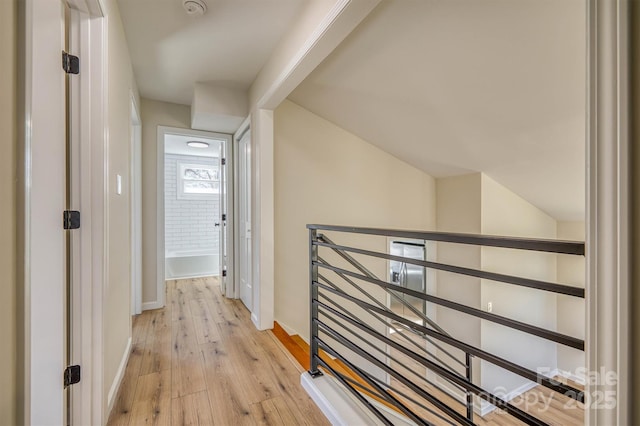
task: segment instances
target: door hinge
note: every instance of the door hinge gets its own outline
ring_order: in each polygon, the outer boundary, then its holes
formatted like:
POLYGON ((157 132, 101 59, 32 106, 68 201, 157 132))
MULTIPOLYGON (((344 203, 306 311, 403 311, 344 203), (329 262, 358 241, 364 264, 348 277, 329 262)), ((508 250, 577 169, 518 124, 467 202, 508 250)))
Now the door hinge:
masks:
POLYGON ((222 214, 222 221, 226 221, 227 220, 227 216, 226 214, 222 214))
POLYGON ((227 270, 223 270, 222 272, 222 276, 225 277, 227 276, 227 270))
POLYGON ((62 54, 62 67, 64 71, 68 74, 79 74, 80 67, 79 62, 79 57, 75 56, 63 51, 62 54))
POLYGON ((81 367, 78 365, 73 365, 67 367, 64 372, 64 386, 65 388, 71 385, 79 383, 81 379, 81 367))
POLYGON ((76 229, 80 228, 80 211, 72 211, 68 210, 63 212, 63 224, 65 230, 76 229))
POLYGON ((226 165, 226 158, 222 158, 221 160, 221 164, 224 165, 226 165))

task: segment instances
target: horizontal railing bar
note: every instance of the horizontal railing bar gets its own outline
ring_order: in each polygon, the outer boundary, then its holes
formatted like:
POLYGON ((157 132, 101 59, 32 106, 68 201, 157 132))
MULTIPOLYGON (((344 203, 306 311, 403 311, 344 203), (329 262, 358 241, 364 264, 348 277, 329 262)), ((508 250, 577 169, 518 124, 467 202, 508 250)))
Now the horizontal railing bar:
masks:
MULTIPOLYGON (((440 367, 425 358, 410 351, 400 345, 385 337, 380 335, 382 341, 394 347, 417 361, 425 363, 431 371, 443 377, 450 376, 452 380, 456 381, 468 390, 497 407, 507 412, 514 417, 530 425, 548 426, 548 424, 502 399, 486 391, 465 378, 451 373, 447 370, 440 367)), ((346 341, 342 341, 334 336, 333 338, 337 340, 345 346, 384 370, 384 366, 377 362, 365 352, 363 353, 361 349, 347 340, 336 331, 320 321, 316 319, 314 321, 329 334, 336 334, 346 341)), ((404 377, 393 370, 388 372, 391 374, 412 390, 422 396, 422 392, 416 392, 416 386, 409 386, 413 382, 406 383, 397 376, 404 377)), ((457 412, 457 414, 464 419, 463 424, 475 424, 457 412)), ((365 326, 367 328, 375 334, 379 334, 365 326)))
MULTIPOLYGON (((370 376, 370 378, 382 386, 386 387, 387 391, 390 391, 402 397, 407 400, 416 405, 450 425, 455 426, 453 422, 434 410, 421 403, 403 392, 393 387, 388 385, 379 379, 374 376, 370 376)), ((343 378, 353 385, 365 391, 368 391, 364 386, 353 379, 343 375, 343 378)))
MULTIPOLYGON (((343 252, 335 250, 340 256, 357 269, 366 275, 374 278, 377 276, 367 268, 361 263, 351 256, 343 252)), ((322 240, 329 245, 333 245, 335 244, 328 236, 321 234, 316 238, 318 239, 312 242, 315 243, 322 240)))
MULTIPOLYGON (((449 334, 426 315, 420 312, 404 300, 392 292, 387 291, 391 296, 396 298, 402 305, 406 307, 425 321, 432 327, 444 334, 449 334)), ((342 257, 353 266, 367 276, 374 278, 379 278, 369 270, 352 256, 340 250, 333 249, 336 253, 342 257)), ((322 239, 326 243, 331 244, 335 244, 332 240, 325 235, 319 235, 318 240, 322 239)), ((311 242, 315 244, 316 240, 311 242)), ((318 258, 325 263, 323 259, 318 258)))
MULTIPOLYGON (((453 347, 480 358, 506 370, 532 381, 540 384, 550 389, 565 395, 580 402, 584 402, 584 393, 572 387, 565 384, 540 375, 533 371, 512 362, 443 334, 405 319, 402 317, 391 312, 386 312, 355 297, 345 294, 340 294, 329 287, 317 282, 313 284, 323 289, 335 294, 360 306, 368 310, 374 311, 382 315, 395 320, 415 329, 453 347)), ((354 320, 317 300, 313 300, 313 303, 327 309, 344 320, 361 329, 369 327, 354 320)), ((420 356, 412 352, 415 356, 420 356)))
POLYGON ((421 418, 393 395, 392 395, 377 383, 371 379, 370 375, 363 371, 363 370, 356 366, 325 342, 318 338, 319 347, 325 350, 326 353, 338 359, 348 367, 351 371, 355 373, 370 386, 372 386, 376 391, 383 396, 386 401, 391 404, 416 423, 422 425, 430 425, 432 424, 421 418))
MULTIPOLYGON (((410 372, 414 375, 445 394, 449 394, 449 393, 425 377, 421 376, 404 363, 392 355, 387 353, 366 340, 360 335, 356 333, 351 329, 342 324, 326 312, 322 311, 321 313, 328 319, 368 345, 373 349, 389 359, 400 365, 403 368, 410 372)), ((423 353, 437 361, 441 367, 448 369, 450 371, 455 372, 436 356, 427 351, 423 351, 423 353)), ((335 307, 340 309, 345 315, 349 315, 353 318, 349 312, 344 308, 331 299, 323 295, 328 301, 332 303, 335 307)), ((465 390, 458 385, 452 382, 449 382, 454 386, 461 391, 465 390)))
POLYGON ((312 243, 318 246, 330 248, 337 252, 345 251, 383 259, 407 263, 427 268, 449 272, 484 279, 530 288, 561 294, 582 298, 586 297, 584 288, 559 284, 538 280, 496 273, 435 262, 409 258, 383 253, 325 242, 315 241, 312 243))
MULTIPOLYGON (((387 372, 422 398, 428 401, 445 414, 461 424, 473 426, 473 423, 468 421, 465 417, 411 381, 398 372, 393 370, 388 370, 387 372)), ((332 335, 332 338, 348 348, 353 352, 375 365, 384 370, 386 366, 380 361, 346 339, 330 327, 320 321, 317 321, 318 325, 322 327, 328 335, 332 335)), ((333 356, 338 357, 350 368, 357 372, 359 376, 366 380, 367 375, 361 369, 351 363, 320 339, 318 339, 320 347, 323 347, 326 352, 333 356)))
POLYGON ((308 224, 307 229, 382 236, 386 236, 398 238, 407 238, 443 242, 506 248, 576 255, 585 255, 585 246, 584 242, 541 239, 532 239, 513 237, 506 237, 470 234, 401 230, 395 230, 372 228, 340 226, 315 224, 308 224))
POLYGON ((313 356, 321 366, 327 370, 347 389, 362 403, 380 420, 387 426, 394 426, 392 422, 390 421, 366 398, 351 385, 336 371, 327 363, 320 357, 314 354, 313 356))
MULTIPOLYGON (((342 276, 343 279, 357 289, 375 303, 382 308, 390 311, 391 310, 351 280, 344 276, 342 276)), ((420 336, 424 338, 430 343, 439 349, 448 356, 455 362, 464 367, 466 367, 466 365, 448 351, 440 346, 428 337, 421 335, 420 336)), ((337 290, 342 291, 330 280, 325 277, 321 274, 317 276, 327 282, 327 284, 331 286, 337 290)), ((402 337, 426 353, 426 349, 420 348, 418 344, 412 341, 408 337, 401 333, 400 334, 402 337)), ((376 319, 386 324, 397 332, 399 331, 393 324, 388 324, 382 319, 373 314, 376 319)), ((439 328, 435 328, 443 334, 448 335, 448 334, 439 328)), ((416 332, 407 327, 403 327, 403 329, 416 332)))
POLYGON ((351 277, 372 283, 382 287, 389 288, 420 299, 483 319, 548 340, 584 351, 584 341, 576 338, 521 322, 504 317, 434 296, 406 288, 400 287, 381 280, 372 278, 347 270, 318 262, 313 262, 313 264, 333 271, 342 273, 351 277))
MULTIPOLYGON (((384 289, 386 293, 387 293, 398 301, 404 306, 408 308, 422 320, 429 324, 433 328, 444 334, 449 334, 425 314, 418 311, 391 290, 387 289, 384 289)), ((358 284, 351 280, 343 274, 336 272, 338 276, 365 295, 371 300, 372 300, 380 306, 386 306, 376 299, 360 286, 358 284)), ((319 255, 318 260, 324 264, 330 264, 323 259, 319 255)), ((373 279, 378 277, 372 276, 373 279)))

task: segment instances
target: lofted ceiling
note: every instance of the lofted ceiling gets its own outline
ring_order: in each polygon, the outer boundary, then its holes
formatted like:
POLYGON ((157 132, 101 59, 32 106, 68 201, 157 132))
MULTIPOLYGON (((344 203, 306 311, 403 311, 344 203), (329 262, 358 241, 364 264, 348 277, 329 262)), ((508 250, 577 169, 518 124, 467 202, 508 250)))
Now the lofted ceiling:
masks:
POLYGON ((583 220, 585 200, 585 77, 586 69, 585 2, 581 0, 384 0, 360 25, 289 97, 294 102, 435 177, 443 177, 473 172, 483 172, 559 220, 583 220))
POLYGON ((204 0, 207 5, 207 12, 202 16, 188 16, 182 6, 182 0, 118 0, 119 6, 131 55, 134 71, 141 96, 151 99, 190 105, 195 82, 214 83, 218 86, 244 90, 248 89, 280 40, 308 0, 204 0))

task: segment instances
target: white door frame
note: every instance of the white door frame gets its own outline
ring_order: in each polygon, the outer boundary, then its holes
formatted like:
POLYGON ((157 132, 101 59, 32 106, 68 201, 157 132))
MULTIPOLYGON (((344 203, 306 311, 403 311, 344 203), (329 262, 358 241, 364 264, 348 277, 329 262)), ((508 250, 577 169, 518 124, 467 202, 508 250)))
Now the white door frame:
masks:
POLYGON ((598 374, 598 384, 587 383, 585 399, 592 402, 586 411, 586 425, 631 424, 631 372, 630 367, 631 313, 630 242, 630 188, 631 178, 629 166, 630 150, 629 135, 631 120, 629 116, 629 0, 588 0, 587 7, 588 86, 587 91, 587 246, 587 317, 586 356, 588 372, 598 374), (615 373, 615 381, 606 376, 615 373))
MULTIPOLYGON (((42 0, 19 1, 20 39, 19 58, 23 79, 20 90, 20 139, 24 141, 24 150, 19 153, 19 211, 18 219, 20 276, 24 290, 20 296, 23 302, 24 343, 18 349, 24 360, 24 370, 19 372, 24 392, 19 410, 22 424, 62 424, 64 418, 62 373, 66 365, 64 357, 64 321, 65 275, 62 257, 64 250, 64 233, 61 214, 64 209, 65 130, 63 73, 61 69, 62 36, 61 3, 42 0)), ((103 17, 100 0, 68 0, 70 8, 84 13, 72 13, 72 47, 82 59, 77 96, 73 100, 71 113, 74 121, 70 136, 84 138, 79 154, 81 161, 76 171, 81 175, 81 184, 77 188, 82 215, 82 227, 74 236, 83 254, 79 267, 73 270, 84 284, 81 292, 75 292, 73 322, 74 350, 71 357, 82 366, 82 380, 74 390, 74 409, 71 420, 77 424, 99 424, 103 422, 102 373, 102 287, 104 282, 105 206, 104 180, 106 144, 104 115, 106 98, 104 94, 106 41, 104 19, 88 19, 103 17)))
POLYGON ((136 98, 133 92, 130 93, 131 103, 131 159, 130 182, 131 234, 131 314, 136 315, 142 313, 142 147, 142 126, 139 107, 136 102, 136 98))
MULTIPOLYGON (((165 201, 164 192, 165 172, 164 168, 165 146, 165 135, 174 134, 216 139, 224 141, 227 155, 232 151, 232 136, 228 134, 171 127, 163 126, 158 126, 157 131, 157 200, 156 207, 157 227, 156 231, 157 239, 157 251, 156 255, 157 269, 156 300, 143 303, 142 309, 145 310, 162 308, 165 304, 165 201)), ((229 254, 228 263, 232 267, 228 269, 233 271, 234 260, 233 256, 234 252, 234 220, 233 203, 227 202, 227 226, 230 231, 227 235, 227 249, 229 254)), ((226 183, 228 196, 233 200, 233 161, 226 161, 228 179, 226 183)))
MULTIPOLYGON (((257 322, 253 307, 256 294, 252 291, 248 301, 242 298, 243 291, 241 279, 243 263, 247 262, 249 286, 253 289, 253 260, 252 245, 250 241, 249 249, 249 259, 245 259, 242 251, 245 246, 247 237, 245 219, 242 206, 245 201, 242 197, 248 197, 249 209, 251 209, 252 198, 251 183, 251 163, 246 163, 245 149, 239 146, 245 136, 249 136, 249 150, 251 147, 251 131, 248 119, 236 133, 234 137, 235 163, 237 188, 236 193, 236 200, 237 246, 237 279, 235 285, 234 297, 239 298, 252 313, 251 317, 253 322, 257 322), (245 183, 245 179, 247 171, 249 174, 249 181, 245 183)), ((251 222, 251 210, 249 213, 249 219, 251 222)), ((250 154, 249 161, 254 156, 250 154)), ((252 232, 251 225, 250 226, 250 232, 252 232)))
MULTIPOLYGON (((233 171, 234 181, 239 185, 240 180, 239 171, 239 159, 238 155, 239 149, 239 141, 245 132, 251 131, 250 125, 251 119, 251 115, 245 119, 236 132, 233 137, 233 150, 234 154, 233 159, 233 171)), ((239 244, 236 243, 234 253, 236 261, 234 264, 233 273, 237 279, 231 280, 233 284, 233 288, 227 288, 226 297, 236 299, 240 298, 240 289, 238 280, 240 276, 240 249, 239 244)), ((236 208, 234 218, 234 226, 233 230, 234 234, 240 237, 240 231, 239 208, 236 208)), ((239 206, 240 200, 239 190, 234 190, 233 202, 234 206, 239 206)))

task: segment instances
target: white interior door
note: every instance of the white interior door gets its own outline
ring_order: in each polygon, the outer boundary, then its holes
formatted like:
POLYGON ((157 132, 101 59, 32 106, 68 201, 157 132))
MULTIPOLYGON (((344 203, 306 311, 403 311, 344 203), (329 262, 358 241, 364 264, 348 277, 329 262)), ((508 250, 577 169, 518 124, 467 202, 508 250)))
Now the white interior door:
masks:
POLYGON ((252 281, 251 266, 252 262, 251 243, 252 239, 251 218, 251 152, 250 131, 246 131, 238 143, 238 174, 239 180, 238 184, 239 192, 239 248, 239 273, 240 295, 241 300, 250 311, 253 309, 252 290, 252 281))

